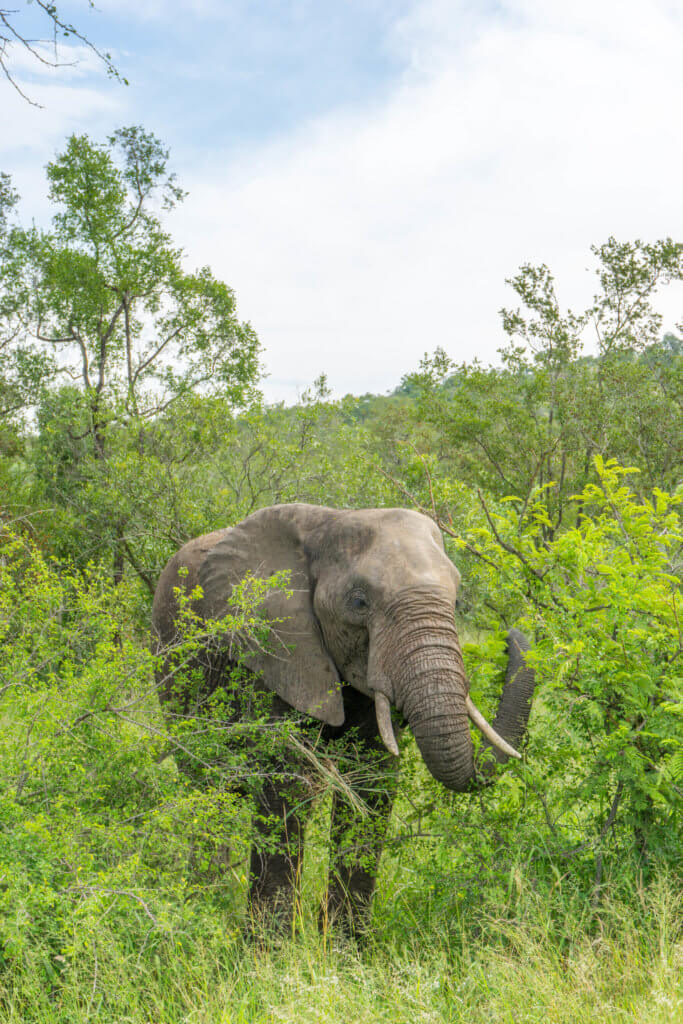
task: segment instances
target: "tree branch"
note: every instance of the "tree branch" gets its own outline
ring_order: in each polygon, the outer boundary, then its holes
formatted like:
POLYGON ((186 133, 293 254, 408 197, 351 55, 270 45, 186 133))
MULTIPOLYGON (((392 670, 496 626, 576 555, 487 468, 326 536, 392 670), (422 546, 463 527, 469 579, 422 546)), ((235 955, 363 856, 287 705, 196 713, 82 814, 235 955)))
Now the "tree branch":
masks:
POLYGON ((545 574, 540 572, 531 565, 523 554, 517 549, 503 540, 498 532, 486 505, 480 489, 477 489, 478 498, 487 520, 497 542, 504 550, 518 559, 539 581, 543 581, 545 574))

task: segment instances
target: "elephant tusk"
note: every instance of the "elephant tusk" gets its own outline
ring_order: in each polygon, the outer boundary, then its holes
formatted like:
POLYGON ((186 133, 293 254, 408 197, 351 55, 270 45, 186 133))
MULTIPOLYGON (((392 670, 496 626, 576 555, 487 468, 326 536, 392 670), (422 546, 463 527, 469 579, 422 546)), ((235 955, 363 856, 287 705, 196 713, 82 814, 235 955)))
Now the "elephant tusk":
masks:
POLYGON ((521 759, 521 755, 509 744, 501 737, 500 737, 476 707, 468 695, 466 698, 466 706, 468 714, 473 723, 490 743, 506 755, 517 759, 521 759))
POLYGON ((390 753, 398 758, 399 751, 393 730, 391 718, 391 708, 388 698, 379 691, 375 691, 375 707, 377 722, 382 740, 385 746, 390 753))

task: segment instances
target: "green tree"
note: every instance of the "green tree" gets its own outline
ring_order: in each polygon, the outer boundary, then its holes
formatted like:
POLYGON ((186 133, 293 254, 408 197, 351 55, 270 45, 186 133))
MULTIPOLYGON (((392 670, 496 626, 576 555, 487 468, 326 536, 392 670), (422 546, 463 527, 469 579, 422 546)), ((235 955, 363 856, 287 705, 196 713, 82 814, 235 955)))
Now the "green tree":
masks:
MULTIPOLYGON (((148 425, 144 450, 129 446, 125 457, 110 458, 111 482, 120 510, 125 510, 126 526, 122 539, 127 559, 152 591, 161 568, 174 551, 191 537, 233 524, 264 505, 298 501, 342 507, 387 505, 389 489, 376 457, 368 454, 366 433, 354 423, 347 422, 339 403, 332 402, 316 383, 296 407, 254 405, 236 415, 229 401, 220 396, 188 395, 148 425)), ((78 458, 78 442, 69 442, 62 428, 57 450, 36 451, 36 457, 47 458, 53 474, 70 475, 72 460, 78 458)), ((63 415, 59 409, 60 395, 51 395, 53 424, 58 415, 65 416, 64 429, 70 421, 72 405, 66 400, 63 415)), ((70 527, 76 545, 82 526, 80 511, 70 527)))
MULTIPOLYGON (((127 581, 115 587, 101 566, 57 566, 11 524, 0 524, 0 836, 0 966, 20 963, 28 948, 40 945, 40 969, 48 982, 58 981, 59 964, 91 938, 91 915, 113 912, 120 918, 122 936, 144 948, 147 939, 161 940, 187 925, 188 898, 198 906, 208 898, 219 921, 227 910, 240 913, 234 872, 223 871, 210 887, 205 877, 217 844, 229 842, 236 867, 244 858, 251 833, 249 804, 239 798, 237 789, 260 784, 263 772, 275 770, 272 759, 289 743, 295 724, 268 721, 267 700, 257 698, 249 728, 230 721, 226 705, 248 693, 249 683, 238 670, 225 674, 221 688, 202 704, 202 718, 161 716, 154 681, 154 663, 146 632, 136 629, 138 590, 127 581), (205 774, 212 785, 196 787, 176 771, 173 756, 193 762, 199 783, 205 774), (189 851, 204 874, 188 879, 189 851)), ((287 583, 280 575, 267 581, 248 581, 236 591, 229 616, 212 626, 198 621, 189 601, 182 602, 182 637, 172 651, 178 671, 188 670, 209 629, 230 629, 265 640, 264 623, 257 610, 267 591, 287 583)))
POLYGON ((683 443, 683 361, 677 349, 660 341, 662 320, 651 304, 660 285, 683 278, 683 245, 671 241, 622 243, 611 240, 594 250, 600 287, 590 306, 579 314, 561 309, 553 276, 547 266, 524 265, 510 283, 522 305, 502 311, 503 325, 509 339, 500 368, 485 368, 476 363, 455 368, 443 349, 424 360, 418 373, 410 375, 404 384, 415 395, 416 445, 437 454, 442 473, 457 476, 497 497, 514 496, 522 509, 535 487, 551 486, 547 499, 550 518, 541 536, 548 541, 565 523, 565 515, 580 516, 582 509, 567 500, 594 478, 594 455, 611 456, 641 469, 642 488, 675 487, 680 478, 683 443), (595 356, 582 355, 588 334, 592 334, 598 347, 595 356))
POLYGON ((39 412, 41 454, 37 463, 48 497, 86 518, 93 554, 104 546, 114 548, 114 574, 120 579, 126 550, 122 543, 127 513, 119 503, 114 479, 125 469, 125 459, 142 459, 153 435, 153 423, 190 395, 220 396, 234 407, 252 402, 259 375, 259 343, 251 326, 238 320, 233 291, 204 267, 193 273, 185 269, 182 253, 162 225, 161 215, 184 198, 168 168, 168 153, 153 135, 136 126, 117 130, 103 146, 84 136, 70 136, 64 152, 47 166, 50 199, 58 206, 49 231, 13 226, 5 234, 2 256, 2 340, 16 362, 20 353, 38 353, 56 379, 66 378, 67 387, 45 391, 39 412))
MULTIPOLYGON (((544 712, 535 737, 535 757, 549 800, 550 844, 577 845, 575 852, 594 860, 596 881, 602 877, 603 852, 665 857, 673 865, 680 857, 683 750, 680 721, 683 705, 680 668, 683 612, 679 577, 683 539, 680 517, 681 498, 658 489, 641 501, 626 484, 638 472, 595 457, 596 480, 571 500, 582 508, 581 521, 544 544, 538 542, 549 520, 546 493, 537 490, 521 518, 508 504, 487 510, 487 521, 455 535, 456 546, 466 546, 476 554, 474 569, 488 594, 480 610, 481 624, 495 627, 502 620, 518 620, 537 639, 532 659, 541 679, 544 712)), ((491 648, 484 644, 483 666, 490 666, 491 648)))
MULTIPOLYGON (((495 831, 517 819, 520 833, 515 839, 536 848, 532 859, 567 866, 594 889, 602 881, 604 868, 630 865, 649 870, 657 860, 677 869, 680 864, 683 762, 681 660, 683 645, 680 579, 683 544, 680 514, 682 498, 657 488, 642 499, 628 485, 639 473, 597 456, 592 467, 596 479, 569 500, 582 514, 566 517, 569 524, 549 537, 552 507, 550 487, 536 488, 522 509, 516 500, 479 499, 457 482, 431 477, 432 513, 459 565, 467 560, 466 586, 479 594, 469 611, 465 655, 475 701, 484 707, 498 698, 506 629, 516 624, 533 640, 529 658, 538 675, 528 747, 528 765, 517 780, 507 772, 502 788, 496 785, 486 812, 495 831)), ((422 456, 422 471, 430 472, 429 462, 422 456)))
POLYGON ((0 332, 0 429, 16 422, 36 398, 50 370, 50 359, 33 344, 24 339, 19 342, 20 325, 16 316, 16 297, 4 285, 14 270, 9 253, 8 238, 19 196, 13 188, 9 175, 0 172, 0 322, 11 324, 10 328, 0 332))

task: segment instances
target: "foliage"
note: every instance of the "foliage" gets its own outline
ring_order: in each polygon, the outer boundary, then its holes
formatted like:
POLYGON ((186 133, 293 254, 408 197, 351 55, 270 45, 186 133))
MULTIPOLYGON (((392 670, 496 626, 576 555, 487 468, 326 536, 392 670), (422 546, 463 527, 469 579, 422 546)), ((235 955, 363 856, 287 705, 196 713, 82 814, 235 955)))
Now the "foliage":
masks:
POLYGON ((51 199, 57 206, 50 232, 11 226, 5 234, 0 255, 0 353, 14 374, 4 373, 21 408, 7 411, 27 413, 31 395, 42 393, 38 414, 40 441, 36 463, 41 499, 56 503, 80 524, 79 547, 95 558, 111 553, 114 577, 120 580, 129 551, 124 537, 131 518, 118 485, 119 477, 145 476, 144 462, 154 463, 155 424, 177 404, 194 402, 201 395, 221 398, 227 411, 253 402, 259 373, 259 345, 252 327, 237 320, 234 293, 205 267, 193 273, 184 268, 182 254, 162 226, 159 212, 171 210, 184 196, 167 169, 168 154, 153 135, 136 126, 117 130, 102 146, 83 136, 70 136, 64 151, 46 167, 51 199), (65 387, 53 382, 66 379, 65 387))
POLYGON ((615 895, 606 909, 602 931, 587 931, 584 913, 558 883, 550 899, 564 923, 562 945, 549 927, 542 900, 527 887, 513 887, 505 903, 514 912, 505 914, 482 893, 479 914, 472 920, 460 915, 452 920, 440 914, 434 893, 422 898, 432 913, 417 917, 407 898, 411 872, 383 878, 383 892, 389 891, 378 918, 383 940, 364 950, 335 944, 317 934, 310 922, 296 940, 267 948, 246 946, 239 937, 216 926, 209 914, 192 922, 192 941, 178 939, 144 951, 122 945, 108 918, 90 923, 88 947, 55 963, 60 978, 49 988, 35 969, 41 950, 33 947, 24 969, 0 980, 0 1004, 7 1024, 74 1024, 119 1021, 142 1024, 157 1020, 169 1024, 232 1022, 263 1024, 294 1020, 322 1024, 355 1022, 484 1024, 512 1020, 527 1024, 546 1020, 561 1024, 631 1021, 635 1024, 668 1024, 679 1019, 683 1000, 681 987, 680 898, 674 881, 664 877, 648 891, 639 886, 629 896, 615 895), (485 922, 496 937, 476 933, 473 921, 485 922))
POLYGON ((595 480, 593 457, 597 454, 641 469, 643 494, 655 487, 674 488, 680 480, 683 439, 681 408, 683 389, 683 358, 678 340, 660 341, 661 317, 652 306, 658 288, 683 276, 683 246, 672 241, 621 243, 611 240, 594 250, 600 289, 590 306, 579 314, 561 309, 553 276, 547 266, 524 265, 510 283, 524 308, 502 310, 502 323, 509 337, 500 368, 484 368, 476 362, 455 368, 443 349, 424 359, 418 373, 407 376, 405 385, 416 397, 417 436, 424 440, 420 447, 437 455, 446 473, 499 497, 516 496, 521 507, 535 488, 553 484, 547 495, 549 519, 541 534, 546 539, 564 526, 566 516, 579 510, 567 498, 595 480), (582 355, 588 332, 598 343, 595 357, 582 355))
MULTIPOLYGON (((657 489, 650 499, 639 501, 624 482, 630 471, 596 457, 597 484, 590 484, 572 500, 582 508, 578 524, 540 545, 539 539, 550 520, 545 492, 537 491, 521 516, 508 504, 486 511, 486 522, 455 541, 476 554, 472 569, 488 595, 478 615, 481 625, 496 628, 500 622, 518 622, 536 639, 531 658, 542 681, 542 716, 529 747, 534 769, 530 780, 543 804, 552 855, 576 853, 595 863, 596 883, 600 882, 604 852, 623 858, 632 854, 677 863, 681 852, 680 814, 683 795, 683 751, 681 720, 683 709, 683 677, 681 670, 683 609, 678 575, 683 538, 679 510, 683 499, 657 489)), ((476 653, 486 678, 486 664, 499 642, 492 633, 476 653)))
MULTIPOLYGON (((193 752, 201 758, 218 735, 212 715, 202 721, 202 735, 168 735, 150 691, 152 656, 136 636, 130 588, 112 585, 100 569, 72 575, 46 562, 31 542, 5 530, 0 560, 1 776, 0 1007, 6 1021, 140 1020, 287 1019, 410 1019, 417 1011, 426 1019, 485 1020, 525 998, 531 1019, 596 1020, 636 1007, 642 1021, 668 1021, 680 1006, 680 893, 664 873, 634 891, 626 866, 611 861, 605 873, 610 885, 596 929, 580 888, 566 876, 540 888, 524 845, 497 864, 497 885, 488 878, 504 813, 524 819, 519 787, 503 789, 498 817, 469 797, 442 797, 423 819, 421 834, 401 835, 414 825, 410 776, 419 792, 435 796, 411 747, 405 751, 409 770, 380 879, 373 946, 364 951, 339 945, 330 934, 318 935, 310 899, 300 910, 295 944, 284 942, 267 953, 244 943, 239 930, 249 823, 242 802, 214 777, 211 789, 189 785, 175 770, 167 745, 197 741, 193 752)), ((315 898, 323 881, 329 804, 321 803, 311 824, 304 890, 315 898)), ((188 603, 183 657, 191 656, 197 637, 188 603)), ((247 585, 240 619, 257 628, 247 585)), ((224 752, 223 772, 240 767, 239 741, 231 763, 224 752)))
POLYGON ((237 405, 249 399, 258 369, 258 344, 251 328, 236 319, 234 293, 205 267, 191 274, 182 267, 182 255, 162 226, 158 211, 170 211, 185 196, 167 169, 168 153, 153 135, 136 126, 116 130, 102 146, 83 136, 71 135, 64 151, 46 166, 50 200, 57 205, 51 232, 11 226, 4 247, 5 332, 42 343, 53 355, 56 370, 77 383, 85 395, 89 414, 88 441, 95 455, 106 451, 106 430, 113 423, 144 422, 159 414, 178 398, 200 389, 224 395, 237 405))
POLYGON ((670 1019, 682 1005, 674 977, 680 954, 681 762, 681 343, 673 334, 662 338, 650 301, 660 283, 681 278, 681 247, 671 242, 602 245, 597 250, 600 293, 580 316, 561 310, 549 269, 524 266, 511 283, 523 308, 503 313, 510 339, 501 367, 455 366, 440 348, 391 395, 331 400, 324 377, 293 407, 263 405, 257 393, 258 345, 252 329, 237 320, 233 294, 207 270, 190 275, 161 223, 162 208, 181 199, 160 143, 141 129, 125 129, 101 146, 75 135, 47 170, 57 211, 50 232, 17 227, 10 181, 0 178, 0 463, 1 521, 13 523, 0 537, 0 878, 0 1003, 4 1020, 303 1019, 317 999, 317 1019, 506 1019, 524 1009, 528 1019, 670 1019), (436 518, 464 580, 457 616, 475 700, 485 708, 500 692, 506 627, 520 625, 534 640, 532 656, 540 680, 524 762, 501 771, 495 786, 449 795, 427 774, 411 736, 403 736, 401 781, 375 905, 372 947, 359 955, 313 923, 327 868, 330 792, 346 798, 364 768, 354 739, 305 753, 318 769, 315 786, 298 795, 312 805, 297 946, 253 953, 240 938, 253 790, 292 746, 302 754, 300 722, 270 722, 267 701, 241 668, 207 696, 193 657, 212 629, 245 629, 266 643, 258 581, 247 580, 228 624, 201 624, 183 598, 185 630, 174 656, 197 701, 163 716, 152 681, 155 665, 147 643, 150 597, 164 562, 187 538, 237 522, 259 507, 288 500, 352 507, 411 505, 436 518), (585 335, 597 330, 598 353, 583 355, 585 335), (251 706, 247 724, 234 714, 244 700, 251 706), (524 994, 510 1005, 510 977, 524 994))
MULTIPOLYGON (((16 330, 9 328, 0 332, 0 426, 8 422, 13 425, 17 418, 37 397, 50 368, 50 360, 34 345, 17 343, 16 330)), ((0 322, 8 322, 16 311, 15 300, 3 285, 12 262, 10 257, 11 247, 7 238, 19 196, 13 188, 9 175, 0 172, 0 258, 2 262, 0 269, 0 322)))
MULTIPOLYGON (((40 969, 48 983, 57 980, 63 958, 80 955, 89 942, 93 922, 105 916, 138 948, 191 928, 193 900, 211 878, 208 900, 217 912, 234 906, 244 875, 241 860, 252 829, 238 790, 269 772, 291 735, 292 723, 278 727, 268 722, 266 706, 253 708, 249 729, 230 724, 228 710, 235 701, 248 699, 249 681, 239 669, 227 677, 198 722, 191 713, 166 721, 161 717, 154 682, 154 658, 135 628, 135 591, 125 585, 113 586, 102 569, 90 564, 83 573, 59 570, 44 559, 33 543, 6 528, 0 536, 0 827, 3 837, 0 847, 0 964, 18 964, 37 942, 46 953, 40 969), (192 783, 178 773, 172 755, 188 759, 207 771, 196 772, 192 783), (212 865, 228 842, 231 849, 225 872, 214 879, 212 865)), ((210 628, 261 635, 265 626, 256 612, 268 589, 284 583, 279 579, 247 582, 235 593, 231 614, 210 628)), ((172 651, 177 671, 190 670, 196 649, 207 642, 207 624, 198 622, 187 602, 182 637, 172 651)))
POLYGON ((69 388, 47 394, 38 413, 39 435, 31 454, 30 465, 39 480, 33 501, 54 506, 50 516, 50 549, 62 559, 94 558, 111 532, 113 522, 120 524, 119 541, 127 566, 143 581, 150 594, 166 561, 188 538, 233 524, 263 505, 292 501, 339 505, 383 505, 389 501, 390 488, 379 471, 377 457, 367 457, 365 433, 346 423, 338 403, 320 400, 314 393, 293 410, 280 405, 267 408, 254 405, 237 417, 229 400, 188 394, 144 428, 144 443, 139 445, 139 433, 111 429, 113 449, 106 459, 106 494, 100 462, 88 458, 81 423, 88 422, 83 396, 69 388), (85 547, 85 538, 92 538, 92 547, 85 547))

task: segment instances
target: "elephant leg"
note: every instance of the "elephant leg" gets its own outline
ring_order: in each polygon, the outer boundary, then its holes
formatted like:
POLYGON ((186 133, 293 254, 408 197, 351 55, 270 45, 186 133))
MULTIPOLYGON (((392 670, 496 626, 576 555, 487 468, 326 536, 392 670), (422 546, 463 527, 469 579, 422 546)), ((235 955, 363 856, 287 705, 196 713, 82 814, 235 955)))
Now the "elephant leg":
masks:
POLYGON ((304 821, 299 807, 301 794, 290 778, 269 779, 256 798, 254 822, 255 835, 250 858, 250 879, 249 902, 254 924, 271 924, 284 933, 292 930, 296 898, 303 859, 303 841, 304 821))
MULTIPOLYGON (((331 826, 330 872, 326 909, 326 922, 339 925, 347 934, 360 937, 367 931, 378 866, 388 828, 398 781, 398 759, 386 753, 377 729, 372 701, 369 715, 365 716, 349 735, 349 743, 357 749, 349 753, 353 768, 351 775, 353 791, 367 808, 367 815, 360 815, 341 794, 334 793, 331 826)), ((325 924, 325 910, 321 922, 325 924)))

